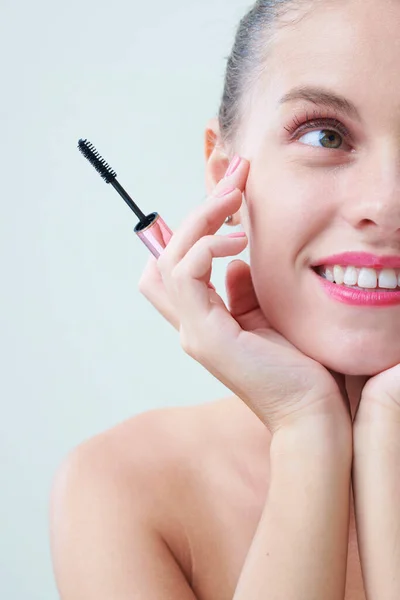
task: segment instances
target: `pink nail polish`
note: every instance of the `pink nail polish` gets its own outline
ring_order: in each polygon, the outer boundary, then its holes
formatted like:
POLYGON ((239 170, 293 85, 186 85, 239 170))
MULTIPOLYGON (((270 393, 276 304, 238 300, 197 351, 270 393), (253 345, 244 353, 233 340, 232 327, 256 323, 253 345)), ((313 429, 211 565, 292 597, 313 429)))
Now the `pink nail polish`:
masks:
POLYGON ((239 155, 235 155, 232 160, 228 168, 224 177, 228 177, 234 173, 238 167, 241 161, 241 159, 239 155))
POLYGON ((246 236, 246 233, 244 232, 233 232, 235 233, 228 234, 227 237, 234 238, 242 238, 246 236))

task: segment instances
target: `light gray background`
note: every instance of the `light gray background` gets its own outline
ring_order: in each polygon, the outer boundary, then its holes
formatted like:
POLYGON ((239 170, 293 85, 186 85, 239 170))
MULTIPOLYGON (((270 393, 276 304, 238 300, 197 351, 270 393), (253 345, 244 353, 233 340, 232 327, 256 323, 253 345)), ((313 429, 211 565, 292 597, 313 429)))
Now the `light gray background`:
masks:
MULTIPOLYGON (((139 293, 137 284, 149 253, 132 232, 137 219, 111 187, 106 184, 75 148, 79 137, 89 138, 117 172, 119 179, 146 212, 159 211, 173 230, 205 198, 203 140, 205 121, 217 113, 226 61, 237 24, 252 2, 241 0, 156 0, 151 2, 85 0, 20 2, 0 0, 1 111, 1 206, 0 229, 1 267, 0 332, 1 383, 0 456, 1 472, 0 597, 12 600, 54 600, 58 597, 51 568, 48 535, 48 499, 55 470, 71 449, 88 438, 138 413, 162 406, 190 405, 212 401, 230 392, 182 351, 177 334, 139 293)), ((212 279, 224 298, 223 277, 228 258, 216 262, 212 279)))

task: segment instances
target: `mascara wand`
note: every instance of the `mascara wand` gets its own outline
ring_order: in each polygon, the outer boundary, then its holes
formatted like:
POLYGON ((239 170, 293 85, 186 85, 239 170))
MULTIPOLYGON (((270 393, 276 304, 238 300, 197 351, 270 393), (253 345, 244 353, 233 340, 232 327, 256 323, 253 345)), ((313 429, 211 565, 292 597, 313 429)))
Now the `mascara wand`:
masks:
POLYGON ((78 143, 78 147, 81 152, 106 182, 112 185, 139 219, 139 222, 133 230, 157 259, 172 237, 173 233, 158 213, 154 212, 146 216, 132 199, 126 191, 117 180, 117 174, 101 156, 93 145, 87 140, 80 139, 78 143))

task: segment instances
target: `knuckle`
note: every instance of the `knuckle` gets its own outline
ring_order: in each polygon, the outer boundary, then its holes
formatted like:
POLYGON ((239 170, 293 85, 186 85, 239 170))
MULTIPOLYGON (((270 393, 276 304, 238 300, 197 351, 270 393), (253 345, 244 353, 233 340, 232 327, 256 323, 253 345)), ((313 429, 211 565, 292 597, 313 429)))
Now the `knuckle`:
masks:
POLYGON ((192 348, 190 343, 189 342, 186 338, 182 339, 182 333, 180 339, 181 346, 185 353, 191 357, 193 358, 192 348))
POLYGON ((184 330, 181 329, 180 334, 180 340, 181 346, 185 353, 192 358, 196 360, 200 360, 200 354, 198 344, 194 341, 193 336, 189 337, 184 330))
POLYGON ((147 297, 151 292, 151 291, 154 286, 154 281, 152 276, 149 272, 145 270, 141 275, 138 282, 138 288, 141 294, 142 294, 147 297))
POLYGON ((215 235, 204 235, 197 240, 190 249, 187 255, 188 257, 193 259, 197 256, 205 254, 209 251, 212 244, 215 239, 215 235))
POLYGON ((169 267, 170 261, 169 254, 165 248, 164 250, 160 255, 157 260, 157 265, 158 269, 161 274, 167 273, 169 271, 169 267))
MULTIPOLYGON (((152 274, 144 272, 141 276, 138 282, 138 288, 140 293, 149 301, 154 305, 157 300, 160 296, 161 287, 159 283, 152 274)), ((166 294, 164 286, 162 289, 163 294, 166 294)))
POLYGON ((172 268, 171 273, 171 280, 175 282, 176 283, 178 283, 187 278, 188 274, 186 261, 181 261, 172 268))
POLYGON ((149 290, 149 285, 146 277, 144 276, 143 276, 139 279, 138 286, 139 292, 143 295, 147 297, 147 294, 149 290))
POLYGON ((204 250, 209 248, 210 245, 214 239, 214 236, 212 235, 206 235, 199 239, 199 240, 197 243, 200 250, 204 250))
POLYGON ((154 291, 147 285, 142 284, 141 286, 139 283, 139 291, 144 298, 148 301, 155 307, 156 307, 156 299, 154 295, 154 291))
POLYGON ((204 206, 204 211, 202 215, 202 220, 204 221, 203 226, 204 230, 206 230, 210 229, 213 225, 214 217, 213 219, 213 214, 215 207, 215 199, 211 198, 210 198, 208 203, 204 206))

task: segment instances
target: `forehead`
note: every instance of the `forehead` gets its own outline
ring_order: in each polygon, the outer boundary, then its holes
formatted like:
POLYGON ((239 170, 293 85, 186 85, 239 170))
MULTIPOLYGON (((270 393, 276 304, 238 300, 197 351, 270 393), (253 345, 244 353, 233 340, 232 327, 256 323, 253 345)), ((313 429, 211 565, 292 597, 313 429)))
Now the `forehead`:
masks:
POLYGON ((299 19, 292 25, 287 22, 275 32, 265 70, 262 75, 263 83, 269 86, 270 97, 276 99, 286 93, 291 87, 300 85, 321 86, 332 89, 359 102, 366 102, 375 109, 377 103, 387 102, 399 104, 400 100, 400 0, 337 0, 317 3, 305 12, 304 17, 299 19))

